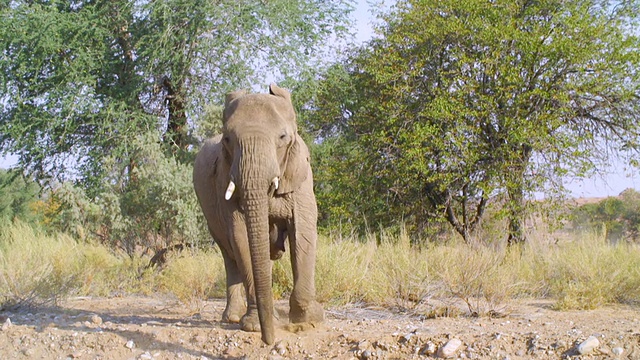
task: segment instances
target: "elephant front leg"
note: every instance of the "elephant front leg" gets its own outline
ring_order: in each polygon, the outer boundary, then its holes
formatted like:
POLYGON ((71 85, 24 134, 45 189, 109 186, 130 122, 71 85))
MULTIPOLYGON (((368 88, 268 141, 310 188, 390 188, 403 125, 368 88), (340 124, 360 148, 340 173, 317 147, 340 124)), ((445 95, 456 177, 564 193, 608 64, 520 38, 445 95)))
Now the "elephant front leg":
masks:
POLYGON ((316 301, 315 278, 315 268, 317 233, 317 226, 316 224, 317 212, 314 198, 302 204, 296 204, 296 208, 294 213, 293 232, 294 236, 290 236, 290 241, 292 269, 294 281, 294 287, 290 299, 290 321, 293 323, 312 322, 321 322, 324 318, 324 311, 321 304, 316 301))
POLYGON ((235 260, 232 259, 227 255, 223 253, 226 275, 226 289, 227 301, 225 309, 222 316, 222 322, 239 323, 242 317, 246 312, 247 307, 245 302, 245 298, 243 280, 241 273, 235 260))
POLYGON ((246 296, 246 311, 241 314, 239 322, 243 331, 260 332, 260 325, 255 294, 255 289, 252 269, 252 265, 248 241, 248 236, 244 218, 242 214, 237 211, 234 215, 231 227, 232 239, 232 245, 237 266, 240 281, 244 286, 244 292, 246 296))

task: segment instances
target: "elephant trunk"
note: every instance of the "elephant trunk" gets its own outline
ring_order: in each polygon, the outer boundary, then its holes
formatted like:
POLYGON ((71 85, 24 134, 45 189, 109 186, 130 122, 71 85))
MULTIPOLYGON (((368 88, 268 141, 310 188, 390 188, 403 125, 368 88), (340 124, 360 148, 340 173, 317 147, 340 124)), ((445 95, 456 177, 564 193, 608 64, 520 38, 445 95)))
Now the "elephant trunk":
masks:
POLYGON ((243 202, 252 266, 256 302, 261 329, 262 339, 267 344, 273 344, 275 336, 274 324, 271 265, 269 244, 268 193, 274 170, 270 164, 275 155, 270 156, 269 151, 265 151, 268 147, 262 146, 254 140, 242 146, 244 154, 251 154, 251 156, 243 156, 240 160, 240 182, 244 193, 243 202))

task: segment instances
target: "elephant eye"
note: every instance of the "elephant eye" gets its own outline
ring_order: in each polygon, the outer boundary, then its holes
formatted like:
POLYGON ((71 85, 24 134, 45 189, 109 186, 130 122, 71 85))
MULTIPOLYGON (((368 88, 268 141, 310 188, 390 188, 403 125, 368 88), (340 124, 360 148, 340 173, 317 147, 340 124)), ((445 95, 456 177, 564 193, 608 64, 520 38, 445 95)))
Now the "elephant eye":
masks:
POLYGON ((223 139, 224 142, 228 144, 229 142, 230 141, 228 136, 224 136, 223 139))

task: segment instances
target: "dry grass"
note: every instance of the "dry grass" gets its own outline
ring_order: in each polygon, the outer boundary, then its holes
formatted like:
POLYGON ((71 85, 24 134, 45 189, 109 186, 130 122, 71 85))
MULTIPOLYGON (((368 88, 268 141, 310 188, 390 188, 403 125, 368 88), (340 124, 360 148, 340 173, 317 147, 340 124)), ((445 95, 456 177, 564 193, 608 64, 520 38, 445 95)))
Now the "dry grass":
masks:
POLYGON ((199 312, 202 308, 203 304, 203 300, 213 297, 225 297, 226 285, 224 266, 221 255, 217 252, 210 249, 198 251, 187 250, 178 254, 174 254, 169 260, 166 267, 157 275, 157 290, 175 295, 179 300, 189 306, 194 313, 199 312))
MULTIPOLYGON (((609 244, 605 241, 603 234, 591 233, 574 236, 569 240, 555 244, 534 238, 522 248, 505 251, 487 247, 471 247, 454 241, 417 248, 412 246, 407 236, 370 235, 364 238, 336 240, 321 236, 317 255, 316 282, 319 300, 330 306, 351 303, 363 303, 394 308, 427 316, 449 316, 460 312, 456 304, 464 304, 464 313, 482 316, 499 315, 511 300, 518 298, 553 298, 557 309, 591 309, 614 303, 632 303, 640 300, 640 247, 626 243, 609 244)), ((148 258, 133 258, 110 251, 103 246, 77 241, 66 235, 48 235, 23 224, 16 224, 0 231, 0 300, 3 306, 51 304, 68 295, 86 295, 107 296, 123 293, 169 293, 199 312, 203 300, 213 297, 224 297, 225 275, 221 256, 215 249, 186 251, 173 255, 163 269, 145 269, 148 258)), ((287 297, 292 288, 292 277, 287 255, 274 264, 274 295, 279 298, 287 297)))

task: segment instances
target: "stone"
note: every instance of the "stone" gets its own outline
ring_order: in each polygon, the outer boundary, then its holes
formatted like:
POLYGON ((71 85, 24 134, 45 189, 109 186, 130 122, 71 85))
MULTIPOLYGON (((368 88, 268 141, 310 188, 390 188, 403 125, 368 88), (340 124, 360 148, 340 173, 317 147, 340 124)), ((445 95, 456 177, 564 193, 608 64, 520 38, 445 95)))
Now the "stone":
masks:
POLYGON ((441 358, 449 358, 454 357, 456 353, 462 344, 462 341, 456 338, 454 338, 450 340, 443 346, 438 350, 437 356, 441 358))
POLYGON ((287 350, 287 343, 284 341, 280 341, 275 345, 274 349, 280 356, 284 356, 286 354, 287 350))
POLYGON ((624 350, 622 347, 615 347, 611 350, 614 355, 619 356, 623 354, 624 350))
POLYGON ((12 325, 11 319, 7 317, 0 328, 1 331, 5 331, 9 329, 12 325))
POLYGON ((102 318, 99 316, 95 314, 93 314, 90 318, 91 322, 95 325, 101 325, 103 322, 102 318))
POLYGON ((598 339, 594 336, 589 336, 588 338, 577 346, 577 351, 580 355, 584 355, 588 354, 598 347, 600 344, 598 339))
POLYGON ((362 351, 367 350, 370 346, 371 345, 369 341, 367 340, 363 340, 359 342, 357 346, 357 349, 362 351))
POLYGON ((424 345, 424 346, 421 352, 422 354, 430 356, 436 353, 436 346, 433 342, 429 341, 424 345))
POLYGON ((126 342, 125 347, 129 349, 131 349, 135 348, 135 344, 133 340, 130 340, 126 342))

